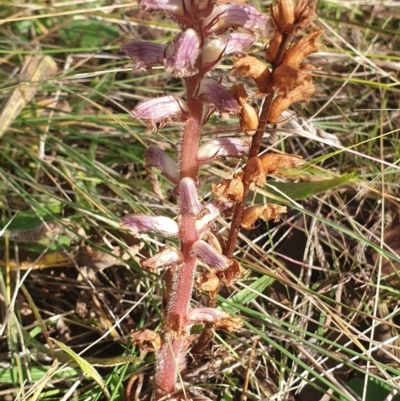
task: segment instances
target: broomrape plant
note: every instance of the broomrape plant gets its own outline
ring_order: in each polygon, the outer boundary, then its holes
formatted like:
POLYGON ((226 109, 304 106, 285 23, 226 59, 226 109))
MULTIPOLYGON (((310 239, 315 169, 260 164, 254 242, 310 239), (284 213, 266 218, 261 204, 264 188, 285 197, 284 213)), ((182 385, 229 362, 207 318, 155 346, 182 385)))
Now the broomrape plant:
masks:
POLYGON ((131 215, 122 218, 122 226, 136 234, 147 232, 180 239, 180 247, 167 246, 161 252, 142 262, 143 268, 153 270, 161 268, 166 269, 166 287, 163 330, 161 334, 146 330, 131 334, 138 344, 151 340, 156 354, 156 369, 153 399, 191 400, 190 391, 179 384, 178 375, 185 370, 185 354, 196 339, 189 331, 194 324, 205 324, 207 328, 235 330, 241 326, 241 320, 215 307, 214 301, 221 283, 229 285, 243 276, 244 270, 232 256, 240 228, 251 230, 257 219, 275 220, 287 210, 284 206, 273 204, 247 206, 246 201, 251 187, 264 185, 268 174, 279 174, 280 168, 298 168, 302 163, 302 158, 292 155, 271 154, 258 155, 266 125, 279 122, 281 113, 288 109, 293 102, 307 101, 314 91, 311 74, 313 66, 302 61, 318 49, 317 40, 322 33, 321 29, 309 28, 314 16, 316 0, 277 0, 270 6, 270 18, 249 5, 220 3, 215 0, 139 0, 139 6, 150 12, 163 11, 179 26, 181 31, 170 44, 158 44, 140 41, 127 42, 122 48, 134 62, 135 70, 149 69, 160 64, 169 73, 182 80, 185 91, 184 97, 168 95, 142 102, 132 112, 132 116, 146 123, 148 133, 160 130, 171 121, 181 123, 183 127, 175 160, 155 146, 150 146, 145 153, 146 166, 160 169, 163 175, 175 185, 174 192, 178 200, 178 208, 175 220, 165 216, 131 215), (214 200, 205 205, 200 201, 201 167, 217 158, 247 158, 247 162, 240 173, 213 186, 214 200), (247 102, 250 98, 241 82, 229 88, 209 75, 226 56, 233 56, 234 63, 231 73, 235 76, 253 78, 258 90, 254 96, 265 98, 259 113, 247 102), (203 141, 206 124, 213 113, 238 116, 242 133, 236 137, 226 137, 203 141), (232 209, 233 216, 227 243, 223 247, 214 234, 216 226, 215 220, 225 212, 232 209), (194 286, 209 294, 209 306, 200 308, 192 308, 190 302, 194 286), (265 53, 266 62, 246 54, 258 39, 269 40, 265 53), (265 38, 266 27, 271 22, 273 27, 273 38, 265 38), (206 273, 195 272, 200 261, 209 268, 206 273), (308 34, 298 39, 300 30, 307 30, 308 34))

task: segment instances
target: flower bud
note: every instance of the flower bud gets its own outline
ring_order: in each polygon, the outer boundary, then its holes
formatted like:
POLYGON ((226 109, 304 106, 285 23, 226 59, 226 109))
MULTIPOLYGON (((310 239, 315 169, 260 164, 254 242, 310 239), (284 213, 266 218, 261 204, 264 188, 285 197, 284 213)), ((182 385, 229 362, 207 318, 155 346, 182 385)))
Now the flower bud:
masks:
POLYGON ((147 168, 148 167, 155 167, 160 169, 163 175, 173 183, 176 184, 179 182, 180 174, 177 165, 176 161, 170 157, 162 150, 156 146, 152 145, 149 146, 144 155, 147 168))
POLYGON ((256 39, 253 35, 244 33, 232 32, 232 33, 221 35, 216 38, 209 41, 204 46, 202 54, 202 63, 205 71, 210 71, 221 59, 223 57, 230 54, 240 55, 244 55, 247 49, 253 45, 256 39))
POLYGON ((201 163, 205 163, 210 162, 217 158, 228 157, 240 157, 248 153, 250 148, 249 140, 245 139, 235 138, 219 138, 217 139, 211 140, 204 143, 200 146, 197 152, 197 160, 201 163))
POLYGON ((145 232, 151 232, 159 234, 164 236, 171 237, 177 236, 179 232, 178 226, 176 222, 169 218, 164 216, 157 216, 135 215, 129 215, 121 218, 121 225, 125 228, 131 231, 134 235, 145 232))

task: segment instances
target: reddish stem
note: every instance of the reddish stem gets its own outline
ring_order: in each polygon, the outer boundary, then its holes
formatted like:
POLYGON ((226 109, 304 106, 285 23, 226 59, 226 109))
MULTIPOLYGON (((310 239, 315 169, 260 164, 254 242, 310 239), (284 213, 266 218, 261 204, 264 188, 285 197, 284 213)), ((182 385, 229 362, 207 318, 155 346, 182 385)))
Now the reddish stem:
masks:
MULTIPOLYGON (((192 250, 192 244, 200 238, 196 226, 196 217, 186 213, 191 209, 181 203, 179 213, 180 218, 179 227, 179 237, 181 241, 181 251, 183 255, 183 262, 173 274, 173 280, 170 290, 168 305, 166 309, 165 326, 166 333, 160 351, 157 356, 157 362, 156 383, 157 387, 156 400, 174 392, 177 378, 180 368, 179 364, 184 361, 189 333, 185 325, 186 316, 189 310, 194 280, 196 264, 196 258, 192 250)), ((189 177, 198 183, 199 164, 196 157, 198 145, 200 139, 203 104, 194 97, 201 78, 200 73, 199 75, 186 79, 187 102, 190 112, 190 116, 185 124, 181 145, 180 159, 181 177, 189 177)))

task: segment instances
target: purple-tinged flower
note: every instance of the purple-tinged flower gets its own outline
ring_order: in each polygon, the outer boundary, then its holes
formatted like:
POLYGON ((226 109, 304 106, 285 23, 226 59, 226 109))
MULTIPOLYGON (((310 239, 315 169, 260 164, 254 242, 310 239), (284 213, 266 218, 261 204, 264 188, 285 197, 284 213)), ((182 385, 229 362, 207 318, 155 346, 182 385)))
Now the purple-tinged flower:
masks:
POLYGON ((209 17, 203 19, 203 24, 205 35, 220 34, 230 28, 242 28, 253 33, 262 34, 265 30, 267 19, 265 15, 249 5, 227 4, 221 4, 214 7, 213 11, 209 17))
POLYGON ((141 262, 142 267, 155 272, 156 269, 168 266, 181 264, 183 261, 183 256, 182 252, 175 248, 170 246, 167 246, 161 251, 152 257, 141 262))
POLYGON ((134 118, 139 119, 146 120, 149 132, 157 128, 155 124, 160 124, 159 128, 162 127, 170 120, 181 122, 185 120, 186 114, 188 110, 186 102, 178 97, 172 96, 165 96, 163 97, 155 98, 141 103, 135 107, 131 114, 134 118))
POLYGON ((144 155, 147 168, 148 167, 154 167, 159 168, 164 176, 174 184, 178 184, 180 177, 179 170, 176 161, 169 156, 162 150, 156 146, 152 145, 149 146, 144 155))
POLYGON ((132 232, 135 235, 140 233, 147 232, 151 232, 159 234, 164 236, 171 237, 178 236, 179 230, 177 223, 173 220, 167 217, 163 216, 130 215, 121 218, 121 225, 132 232))
POLYGON ((200 146, 197 152, 197 160, 201 163, 207 163, 212 161, 217 158, 226 157, 240 157, 248 153, 250 148, 250 141, 246 138, 242 139, 238 138, 220 138, 211 140, 204 143, 200 146))
POLYGON ((240 55, 244 55, 249 48, 253 45, 256 40, 255 36, 245 33, 234 32, 227 34, 221 35, 216 38, 209 41, 204 46, 202 54, 202 60, 203 68, 207 71, 211 70, 221 59, 223 57, 230 54, 240 55))
POLYGON ((199 202, 196 185, 193 179, 189 177, 185 177, 180 180, 179 185, 179 189, 181 209, 183 215, 192 216, 198 216, 203 208, 200 202, 199 202))
POLYGON ((121 50, 127 53, 130 58, 132 59, 135 64, 134 69, 136 71, 145 70, 149 68, 154 65, 163 65, 166 51, 168 45, 164 44, 159 44, 148 42, 138 41, 134 41, 125 44, 121 46, 121 50))
POLYGON ((203 211, 203 215, 200 219, 196 221, 196 226, 197 230, 201 233, 205 231, 209 228, 211 223, 219 217, 224 211, 229 209, 233 207, 234 203, 230 201, 220 202, 214 200, 206 205, 203 211))
POLYGON ((197 95, 202 101, 211 103, 215 105, 218 110, 222 113, 235 113, 239 112, 241 107, 231 93, 225 89, 224 89, 222 85, 210 78, 204 78, 200 83, 197 95))
POLYGON ((231 317, 228 313, 218 309, 213 308, 209 308, 203 307, 205 308, 196 308, 192 309, 188 312, 187 319, 187 323, 190 324, 215 323, 223 319, 227 319, 231 317))
POLYGON ((232 263, 230 259, 220 253, 213 247, 203 240, 199 240, 193 243, 193 249, 197 256, 205 262, 210 268, 214 269, 223 270, 229 267, 230 264, 232 263))
POLYGON ((139 0, 139 6, 147 11, 162 11, 170 13, 179 14, 183 14, 183 0, 139 0))
POLYGON ((198 70, 195 65, 199 52, 200 44, 200 38, 194 29, 188 29, 176 38, 174 45, 174 50, 172 56, 166 59, 165 64, 167 72, 174 74, 174 76, 179 78, 192 76, 198 72, 198 70))

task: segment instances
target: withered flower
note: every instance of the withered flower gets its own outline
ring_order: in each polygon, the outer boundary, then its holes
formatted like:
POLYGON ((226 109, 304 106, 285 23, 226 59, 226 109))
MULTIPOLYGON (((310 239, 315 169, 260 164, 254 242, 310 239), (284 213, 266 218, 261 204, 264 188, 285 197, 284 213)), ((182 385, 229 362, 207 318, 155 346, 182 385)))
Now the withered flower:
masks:
POLYGON ((271 4, 270 8, 271 18, 274 26, 277 31, 283 34, 287 34, 292 33, 294 29, 293 25, 295 21, 295 6, 293 0, 276 0, 271 4))
POLYGON ((183 255, 181 251, 171 246, 167 246, 162 250, 152 257, 148 259, 141 261, 141 266, 144 268, 154 272, 159 268, 168 267, 172 265, 180 265, 183 261, 183 255))
POLYGON ((318 52, 319 48, 318 39, 323 33, 323 29, 321 28, 316 29, 308 35, 302 38, 293 44, 290 48, 286 50, 281 63, 295 68, 299 66, 302 61, 312 53, 318 52))
POLYGON ((207 272, 199 276, 196 280, 196 286, 202 291, 210 292, 214 293, 219 287, 219 280, 217 276, 213 273, 211 272, 207 272))
POLYGON ((274 64, 275 63, 279 48, 282 41, 282 34, 275 30, 273 36, 273 37, 269 43, 266 53, 267 60, 272 64, 274 64))
POLYGON ((280 95, 276 97, 273 101, 270 112, 268 116, 268 123, 276 123, 280 122, 279 118, 282 112, 288 109, 290 105, 296 102, 304 101, 308 102, 309 99, 314 92, 315 88, 312 82, 308 82, 303 85, 295 88, 289 92, 285 95, 280 95))
POLYGON ((131 337, 135 344, 141 348, 151 352, 158 351, 161 346, 161 339, 158 333, 148 329, 143 329, 135 332, 131 332, 131 337))
POLYGON ((245 89, 243 84, 236 84, 231 87, 230 91, 235 98, 242 107, 239 116, 241 128, 244 133, 250 136, 254 135, 258 127, 259 121, 257 112, 252 106, 247 103, 249 97, 245 89))
POLYGON ((259 158, 253 157, 255 158, 251 158, 247 161, 245 170, 243 174, 243 182, 249 184, 253 183, 259 186, 264 186, 266 179, 266 174, 264 170, 261 162, 259 158))
POLYGON ((234 58, 234 66, 232 70, 232 75, 241 77, 239 76, 251 77, 255 82, 259 91, 262 93, 269 93, 272 91, 272 87, 271 74, 268 67, 266 63, 254 57, 250 56, 246 56, 239 58, 234 58))
POLYGON ((217 184, 212 184, 212 193, 217 196, 222 200, 230 200, 234 202, 240 202, 243 198, 244 188, 242 180, 235 178, 230 179, 224 179, 221 183, 217 184))
POLYGON ((216 272, 216 274, 220 281, 227 286, 231 286, 233 284, 238 280, 244 276, 245 270, 237 260, 233 259, 231 265, 226 269, 225 270, 216 272))
POLYGON ((288 154, 267 153, 260 156, 259 157, 264 173, 268 175, 280 175, 280 169, 298 168, 305 163, 301 156, 288 154))
POLYGON ((187 316, 188 324, 210 323, 218 327, 218 329, 224 329, 228 331, 234 331, 242 326, 242 322, 240 318, 236 318, 231 316, 226 312, 213 308, 195 308, 190 311, 187 316))
POLYGON ((243 229, 250 230, 254 229, 254 223, 259 219, 266 221, 271 220, 278 221, 281 214, 287 212, 287 207, 275 204, 267 204, 265 205, 254 205, 249 207, 244 210, 241 226, 243 229))

